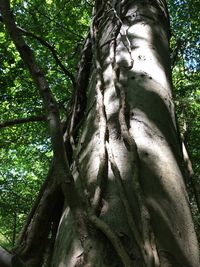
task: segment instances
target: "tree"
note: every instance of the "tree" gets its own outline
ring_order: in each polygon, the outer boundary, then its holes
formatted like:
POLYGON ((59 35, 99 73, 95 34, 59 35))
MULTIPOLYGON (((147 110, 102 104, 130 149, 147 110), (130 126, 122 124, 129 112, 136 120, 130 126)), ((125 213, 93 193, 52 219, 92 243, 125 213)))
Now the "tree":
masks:
MULTIPOLYGON (((72 110, 65 122, 61 124, 58 106, 45 77, 31 49, 27 44, 23 36, 30 33, 16 26, 8 1, 2 0, 0 6, 3 22, 40 93, 46 113, 53 152, 53 159, 47 176, 31 212, 28 217, 13 253, 19 256, 21 265, 25 264, 30 267, 43 266, 127 266, 195 267, 199 266, 198 246, 184 183, 183 159, 172 98, 171 69, 169 47, 170 29, 167 9, 165 1, 96 1, 89 33, 85 42, 76 79, 62 66, 76 88, 73 98, 72 110)), ((31 34, 50 49, 59 64, 60 62, 53 47, 42 39, 31 34)), ((5 266, 12 266, 8 255, 6 254, 5 266)))
POLYGON ((199 76, 199 62, 198 58, 199 52, 199 46, 196 38, 199 26, 198 22, 196 19, 196 7, 198 3, 189 1, 179 2, 177 7, 177 0, 170 3, 171 24, 173 25, 172 30, 171 47, 173 48, 172 56, 176 52, 177 58, 175 66, 173 70, 174 97, 179 123, 181 138, 183 143, 184 159, 186 167, 187 177, 186 183, 188 190, 192 206, 192 198, 194 197, 198 207, 198 211, 195 217, 198 220, 200 208, 199 193, 199 161, 196 159, 199 158, 199 143, 196 138, 198 138, 200 129, 199 124, 199 88, 198 84, 199 76), (190 30, 192 27, 192 34, 190 34, 190 30), (190 153, 188 158, 187 151, 190 153), (175 46, 172 44, 176 42, 175 46), (179 4, 181 8, 178 8, 179 4))

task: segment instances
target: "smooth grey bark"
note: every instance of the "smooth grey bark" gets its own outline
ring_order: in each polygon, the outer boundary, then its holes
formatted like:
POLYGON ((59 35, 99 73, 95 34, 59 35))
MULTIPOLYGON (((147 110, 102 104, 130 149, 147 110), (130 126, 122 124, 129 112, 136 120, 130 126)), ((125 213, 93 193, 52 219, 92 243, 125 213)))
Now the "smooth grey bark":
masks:
POLYGON ((12 255, 11 255, 5 250, 1 247, 0 248, 0 255, 1 255, 0 259, 0 263, 2 267, 10 267, 11 265, 11 263, 12 255))
POLYGON ((97 1, 91 28, 94 54, 88 94, 87 114, 78 145, 75 152, 76 160, 73 171, 77 186, 85 192, 84 196, 87 201, 98 206, 95 212, 100 220, 107 225, 110 230, 106 232, 105 228, 94 224, 90 219, 87 225, 89 234, 85 238, 89 245, 83 246, 84 241, 80 240, 73 214, 68 207, 67 202, 61 219, 56 240, 52 266, 56 267, 93 266, 97 267, 116 266, 128 266, 130 260, 131 266, 196 267, 200 266, 198 247, 182 172, 182 155, 179 138, 177 133, 174 106, 172 98, 172 91, 169 45, 169 20, 165 1, 97 1), (125 264, 120 253, 116 248, 112 234, 124 248, 129 258, 125 264), (108 160, 108 155, 110 159, 108 167, 105 162, 108 160))
POLYGON ((22 261, 21 261, 17 255, 13 255, 11 254, 1 247, 0 248, 0 266, 3 267, 25 267, 25 266, 22 261))
POLYGON ((20 248, 23 243, 18 244, 19 255, 29 267, 35 267, 41 264, 45 248, 39 253, 40 241, 48 240, 51 234, 53 243, 60 215, 56 216, 55 231, 49 229, 53 221, 52 211, 55 207, 47 204, 53 202, 56 185, 63 190, 62 201, 57 201, 58 209, 62 208, 63 198, 65 198, 65 203, 57 233, 55 244, 50 246, 54 251, 51 266, 58 267, 92 266, 99 267, 133 266, 146 267, 199 267, 198 246, 197 242, 182 174, 182 153, 178 136, 171 90, 171 73, 169 51, 169 20, 165 1, 155 0, 131 1, 127 0, 117 1, 96 1, 91 26, 89 47, 92 42, 93 59, 90 77, 88 78, 90 68, 85 67, 88 62, 81 64, 85 74, 77 83, 80 90, 75 96, 76 105, 73 109, 72 116, 63 139, 58 107, 46 81, 32 52, 23 39, 22 32, 18 30, 10 10, 9 1, 1 0, 0 6, 6 28, 15 44, 41 93, 48 120, 54 154, 54 171, 52 177, 52 192, 42 205, 45 193, 40 198, 35 214, 31 216, 32 223, 28 222, 22 237, 25 242, 24 248, 26 252, 24 256, 20 248), (77 116, 82 116, 85 96, 87 100, 84 124, 79 134, 73 135, 76 126, 77 116), (67 159, 66 142, 70 142, 74 152, 72 160, 67 159), (38 238, 35 230, 46 217, 50 218, 47 225, 43 224, 38 238), (87 83, 89 79, 88 93, 83 90, 87 83), (30 260, 33 252, 35 252, 32 264, 30 260), (38 262, 38 254, 41 258, 38 262))

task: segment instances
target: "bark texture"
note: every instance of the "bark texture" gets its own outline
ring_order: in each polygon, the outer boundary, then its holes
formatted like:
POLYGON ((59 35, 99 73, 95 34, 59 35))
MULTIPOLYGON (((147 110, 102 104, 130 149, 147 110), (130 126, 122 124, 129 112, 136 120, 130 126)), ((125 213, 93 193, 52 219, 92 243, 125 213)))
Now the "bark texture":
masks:
POLYGON ((177 132, 172 92, 169 46, 170 31, 168 14, 165 1, 97 1, 91 28, 91 35, 94 55, 89 88, 87 108, 89 111, 85 120, 81 137, 75 151, 77 159, 74 169, 74 176, 84 195, 87 206, 86 211, 88 218, 86 225, 89 234, 85 238, 88 242, 88 246, 83 245, 74 223, 73 215, 67 204, 62 216, 55 245, 53 266, 96 266, 100 267, 111 266, 128 266, 195 267, 199 266, 199 260, 198 247, 182 173, 182 155, 180 143, 177 132), (91 214, 95 214, 97 220, 91 220, 91 214))
POLYGON ((40 91, 46 110, 54 153, 53 167, 27 222, 15 251, 28 267, 79 267, 196 267, 200 266, 198 247, 182 172, 183 165, 181 145, 178 137, 172 95, 171 70, 169 48, 170 29, 167 8, 164 0, 146 0, 96 1, 90 31, 84 47, 77 77, 73 109, 62 132, 57 104, 31 50, 27 46, 22 36, 22 32, 17 29, 10 11, 8 1, 2 0, 0 6, 7 29, 40 91))

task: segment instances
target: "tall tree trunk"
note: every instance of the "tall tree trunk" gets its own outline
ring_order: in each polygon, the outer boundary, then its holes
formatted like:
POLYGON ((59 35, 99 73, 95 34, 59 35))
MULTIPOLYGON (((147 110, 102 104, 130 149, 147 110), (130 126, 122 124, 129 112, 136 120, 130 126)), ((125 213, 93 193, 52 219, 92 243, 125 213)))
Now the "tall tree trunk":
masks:
POLYGON ((88 221, 86 220, 87 233, 85 240, 81 239, 72 213, 66 203, 58 231, 54 252, 53 266, 96 266, 100 267, 109 266, 128 266, 195 267, 199 266, 198 247, 182 173, 182 159, 180 142, 177 133, 172 92, 169 47, 170 30, 168 13, 165 1, 96 1, 91 28, 91 34, 94 54, 90 81, 86 116, 81 136, 76 149, 75 155, 77 159, 74 169, 74 175, 85 200, 89 204, 87 209, 88 221))
MULTIPOLYGON (((170 29, 167 8, 164 0, 146 0, 96 1, 90 31, 90 42, 85 48, 80 69, 84 76, 78 78, 75 104, 70 123, 64 135, 66 146, 64 146, 58 108, 45 79, 32 52, 17 29, 9 7, 9 1, 1 0, 0 7, 6 27, 40 91, 47 114, 54 153, 54 163, 51 178, 44 187, 21 236, 20 241, 15 251, 24 261, 28 267, 37 267, 42 265, 44 252, 49 255, 44 264, 56 267, 79 267, 112 267, 116 266, 135 267, 196 267, 200 266, 197 242, 182 173, 182 155, 180 142, 178 137, 171 91, 172 87, 169 48, 170 29), (87 97, 87 105, 84 115, 84 123, 79 134, 75 123, 79 124, 85 97, 87 97), (91 57, 88 48, 92 45, 93 55, 92 65, 89 78, 89 69, 83 60, 91 57), (73 148, 73 159, 67 161, 66 147, 73 148), (87 95, 81 86, 86 87, 89 80, 87 95), (68 166, 72 161, 71 170, 68 166), (61 213, 64 200, 64 207, 61 213)), ((7 266, 11 266, 11 257, 6 254, 7 266)))

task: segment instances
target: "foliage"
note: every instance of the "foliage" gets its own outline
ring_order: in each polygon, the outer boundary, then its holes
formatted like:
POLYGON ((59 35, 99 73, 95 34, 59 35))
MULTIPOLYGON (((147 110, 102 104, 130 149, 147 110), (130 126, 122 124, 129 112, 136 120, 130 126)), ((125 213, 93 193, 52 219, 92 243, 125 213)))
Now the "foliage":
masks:
POLYGON ((174 50, 177 40, 180 40, 181 45, 178 52, 178 57, 173 71, 173 75, 175 99, 181 133, 192 161, 195 174, 199 180, 200 168, 199 160, 200 156, 200 144, 198 141, 200 134, 200 86, 199 82, 200 78, 200 51, 199 28, 198 13, 199 1, 183 0, 185 1, 171 1, 170 5, 170 9, 172 28, 172 42, 171 40, 172 47, 174 50))
MULTIPOLYGON (((47 126, 45 122, 40 121, 15 125, 11 127, 1 128, 0 143, 0 159, 3 163, 0 167, 0 242, 5 246, 11 246, 15 241, 16 237, 33 202, 46 173, 52 155, 47 126)), ((169 2, 170 8, 172 32, 171 51, 176 49, 177 40, 180 39, 181 44, 173 73, 175 99, 179 121, 181 126, 181 132, 184 136, 193 164, 196 177, 200 174, 200 165, 198 161, 200 157, 200 145, 198 141, 200 134, 200 88, 198 83, 200 76, 199 71, 200 67, 198 59, 200 54, 198 34, 198 0, 177 0, 169 2)), ((55 50, 62 64, 71 74, 75 76, 80 53, 84 39, 87 34, 92 6, 90 2, 85 0, 66 1, 62 0, 36 0, 32 1, 12 0, 13 13, 15 13, 17 25, 48 42, 55 50)), ((41 100, 37 89, 34 85, 19 55, 4 30, 3 23, 0 23, 0 76, 1 122, 15 119, 40 115, 44 113, 41 100)), ((58 102, 61 116, 69 112, 69 106, 70 98, 73 93, 73 85, 71 80, 58 65, 49 49, 32 36, 26 36, 26 40, 34 52, 47 78, 50 87, 58 102)), ((200 219, 196 216, 196 223, 200 219)), ((196 179, 200 182, 200 178, 196 179)))
MULTIPOLYGON (((170 1, 170 9, 172 29, 172 34, 171 43, 172 51, 176 49, 177 41, 181 42, 178 51, 178 56, 173 71, 174 97, 180 130, 181 136, 184 142, 193 165, 195 187, 200 195, 200 164, 199 160, 200 156, 200 144, 199 140, 200 132, 200 83, 199 85, 200 77, 200 49, 199 28, 198 11, 200 6, 199 1, 183 0, 176 0, 174 1, 170 1)), ((194 197, 194 190, 191 186, 191 181, 187 181, 189 186, 188 187, 193 214, 199 240, 200 240, 200 221, 199 210, 197 209, 194 197)))

